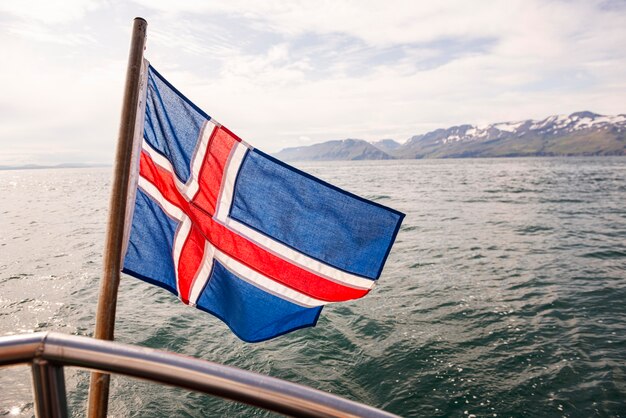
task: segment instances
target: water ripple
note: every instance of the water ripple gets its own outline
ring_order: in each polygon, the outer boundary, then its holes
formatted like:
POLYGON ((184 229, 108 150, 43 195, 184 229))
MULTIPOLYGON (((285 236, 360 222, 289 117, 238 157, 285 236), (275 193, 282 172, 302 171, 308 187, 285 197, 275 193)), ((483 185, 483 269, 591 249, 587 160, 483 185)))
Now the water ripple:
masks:
MULTIPOLYGON (((514 416, 623 417, 626 394, 626 246, 626 194, 626 158, 545 159, 445 160, 307 163, 300 167, 349 190, 405 212, 407 216, 378 286, 364 299, 326 307, 316 328, 303 330, 260 344, 241 343, 219 320, 181 305, 170 293, 125 276, 121 280, 115 337, 121 341, 172 350, 286 379, 380 407, 404 416, 514 416)), ((92 334, 106 218, 109 170, 75 170, 0 172, 0 229, 0 334, 52 329, 80 335, 92 334)), ((264 412, 195 394, 121 377, 112 379, 111 416, 268 416, 264 412)), ((19 407, 21 415, 33 415, 29 376, 26 370, 0 374, 0 415, 19 407)), ((67 386, 73 416, 83 416, 88 384, 87 372, 67 370, 67 386)))

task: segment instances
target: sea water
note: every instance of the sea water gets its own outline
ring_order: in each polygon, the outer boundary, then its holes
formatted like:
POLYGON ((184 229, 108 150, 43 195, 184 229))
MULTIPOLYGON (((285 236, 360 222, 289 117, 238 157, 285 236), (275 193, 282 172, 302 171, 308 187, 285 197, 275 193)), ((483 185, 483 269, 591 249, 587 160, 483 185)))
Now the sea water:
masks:
MULTIPOLYGON (((357 194, 402 211, 407 215, 377 287, 364 299, 326 306, 316 328, 303 329, 267 342, 252 344, 241 342, 217 318, 185 306, 168 292, 127 276, 122 276, 117 313, 116 334, 117 341, 173 351, 300 383, 405 416, 625 417, 626 409, 626 158, 587 158, 485 159, 298 163, 300 168, 357 194)), ((110 168, 0 171, 0 335, 50 330, 89 337, 93 331, 110 187, 110 168)), ((144 417, 269 415, 264 411, 185 391, 118 376, 111 381, 110 415, 144 417)), ((0 416, 32 416, 34 412, 28 367, 0 368, 0 416)), ((66 368, 69 405, 73 416, 84 416, 88 385, 88 372, 66 368)))

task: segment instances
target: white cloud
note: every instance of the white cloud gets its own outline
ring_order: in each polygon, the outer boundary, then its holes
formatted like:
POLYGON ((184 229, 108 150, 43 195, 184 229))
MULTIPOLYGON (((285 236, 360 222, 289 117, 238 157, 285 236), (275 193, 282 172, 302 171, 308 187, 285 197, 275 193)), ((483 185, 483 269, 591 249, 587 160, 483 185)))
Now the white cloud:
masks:
POLYGON ((443 2, 307 1, 196 1, 136 0, 132 7, 123 2, 66 2, 50 11, 49 2, 1 3, 0 10, 14 18, 2 20, 0 40, 8 65, 0 68, 0 113, 6 115, 0 126, 0 143, 4 148, 14 136, 46 146, 41 137, 98 161, 112 158, 129 32, 133 15, 143 15, 149 22, 147 56, 155 67, 198 105, 253 144, 267 151, 330 139, 353 137, 374 140, 389 136, 400 140, 431 129, 462 123, 481 123, 532 118, 586 109, 602 113, 623 113, 626 93, 625 5, 595 1, 447 1, 443 2))
POLYGON ((53 43, 63 45, 74 46, 93 44, 97 41, 88 33, 74 32, 60 32, 46 25, 35 22, 23 23, 25 22, 16 22, 6 25, 4 29, 7 33, 23 39, 28 39, 36 42, 53 43))
POLYGON ((180 3, 176 3, 165 0, 135 0, 140 4, 177 18, 183 13, 224 13, 256 21, 277 32, 288 34, 299 34, 308 32, 323 33, 341 32, 360 38, 374 45, 429 41, 443 37, 475 35, 493 35, 497 27, 493 24, 502 19, 508 20, 515 14, 516 4, 524 4, 519 1, 506 3, 495 1, 474 2, 458 1, 419 3, 409 0, 386 3, 374 0, 364 1, 355 0, 339 1, 281 1, 251 2, 243 0, 234 0, 227 2, 192 1, 180 3))
POLYGON ((0 11, 27 20, 32 20, 50 24, 65 23, 77 20, 81 18, 89 11, 96 9, 100 2, 95 0, 30 0, 26 1, 6 1, 0 2, 0 11))
POLYGON ((97 40, 89 34, 56 33, 49 27, 36 22, 30 28, 43 27, 49 36, 33 36, 25 24, 25 32, 8 30, 0 33, 4 64, 0 68, 0 110, 0 147, 3 151, 0 160, 0 164, 8 161, 12 163, 80 161, 103 162, 110 161, 116 135, 116 122, 118 118, 125 64, 123 56, 117 61, 100 55, 97 40))

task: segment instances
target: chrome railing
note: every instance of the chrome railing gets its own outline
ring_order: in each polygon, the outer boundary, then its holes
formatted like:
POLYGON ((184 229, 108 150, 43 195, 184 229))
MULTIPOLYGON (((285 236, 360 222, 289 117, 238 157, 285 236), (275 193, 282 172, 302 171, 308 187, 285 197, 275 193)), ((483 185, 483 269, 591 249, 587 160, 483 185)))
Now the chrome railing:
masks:
POLYGON ((50 332, 42 332, 15 336, 0 337, 0 367, 24 363, 31 363, 36 416, 40 418, 67 416, 67 404, 63 366, 70 366, 121 374, 196 391, 255 406, 287 415, 310 417, 392 417, 396 416, 384 411, 301 385, 243 370, 177 354, 141 347, 83 337, 50 332))

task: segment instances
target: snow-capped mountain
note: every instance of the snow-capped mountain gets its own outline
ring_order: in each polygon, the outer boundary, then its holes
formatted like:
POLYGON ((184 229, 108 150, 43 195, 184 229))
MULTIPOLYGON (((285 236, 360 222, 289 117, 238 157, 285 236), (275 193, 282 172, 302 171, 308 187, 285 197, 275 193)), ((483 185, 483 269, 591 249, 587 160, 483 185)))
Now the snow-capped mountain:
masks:
POLYGON ((439 129, 420 135, 413 136, 403 144, 390 139, 386 139, 370 143, 360 140, 331 141, 306 147, 288 148, 277 154, 279 158, 304 160, 355 159, 389 159, 492 157, 602 155, 626 155, 626 114, 611 116, 600 115, 592 112, 585 111, 564 115, 554 115, 541 120, 527 120, 512 122, 502 122, 481 126, 465 124, 444 129, 439 129))
POLYGON ((553 155, 626 155, 626 115, 606 116, 586 111, 565 115, 554 115, 541 120, 530 120, 496 123, 484 126, 462 125, 444 129, 440 129, 421 135, 414 136, 392 153, 399 158, 430 158, 553 155))
POLYGON ((485 126, 462 125, 444 129, 439 129, 425 134, 412 137, 407 143, 426 141, 437 141, 443 144, 450 142, 467 141, 486 141, 513 136, 522 136, 526 134, 553 135, 553 136, 574 133, 578 131, 593 129, 626 129, 626 115, 605 116, 585 111, 566 115, 554 115, 539 121, 529 120, 514 122, 506 122, 496 123, 485 126))

